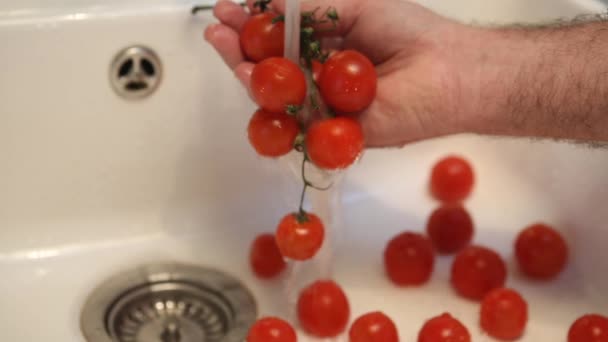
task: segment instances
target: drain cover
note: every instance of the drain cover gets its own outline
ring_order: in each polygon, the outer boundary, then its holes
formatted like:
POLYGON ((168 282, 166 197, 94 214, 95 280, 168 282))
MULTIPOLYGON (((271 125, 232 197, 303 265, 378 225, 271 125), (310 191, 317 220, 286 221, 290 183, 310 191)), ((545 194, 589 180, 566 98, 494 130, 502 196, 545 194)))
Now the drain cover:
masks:
POLYGON ((119 275, 110 279, 96 290, 89 298, 82 313, 81 324, 84 335, 89 342, 104 342, 108 341, 129 342, 221 342, 243 341, 249 327, 256 318, 256 307, 253 297, 239 282, 223 273, 213 270, 191 266, 173 264, 142 267, 119 275))
POLYGON ((126 99, 142 99, 152 94, 158 87, 162 78, 162 65, 159 57, 153 50, 147 47, 137 45, 126 47, 117 53, 112 62, 110 69, 110 81, 113 88, 118 95, 126 99))

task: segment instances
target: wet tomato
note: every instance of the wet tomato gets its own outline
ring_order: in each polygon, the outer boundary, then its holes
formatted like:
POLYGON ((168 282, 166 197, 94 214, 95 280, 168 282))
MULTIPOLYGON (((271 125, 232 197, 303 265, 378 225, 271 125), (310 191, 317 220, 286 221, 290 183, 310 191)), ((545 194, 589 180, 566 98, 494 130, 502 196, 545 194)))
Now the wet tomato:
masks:
POLYGON ((277 13, 266 12, 251 16, 247 22, 242 27, 239 38, 242 51, 248 59, 254 62, 258 62, 271 57, 279 57, 283 56, 284 50, 284 21, 272 21, 279 16, 277 13))
POLYGON ((320 75, 318 84, 321 95, 328 106, 342 113, 349 113, 361 111, 370 105, 374 99, 376 94, 377 80, 376 72, 373 64, 365 55, 353 50, 345 50, 334 54, 324 63, 322 71, 320 75))
POLYGON ((443 313, 443 314, 432 318, 425 323, 421 329, 418 336, 418 342, 470 342, 471 340, 470 334, 467 328, 463 324, 448 313, 443 313))
POLYGON ((279 57, 273 57, 264 60, 256 65, 252 72, 250 86, 252 95, 258 105, 268 112, 277 113, 285 113, 289 105, 296 106, 302 105, 305 99, 307 86, 304 74, 296 64, 287 59, 279 57))
POLYGON ((332 170, 345 168, 351 165, 360 155, 364 147, 364 138, 362 129, 360 125, 356 120, 345 117, 338 117, 316 121, 309 128, 306 135, 305 141, 307 152, 312 162, 320 168, 332 170))
POLYGON ((446 202, 457 202, 466 198, 470 193, 472 189, 474 180, 474 174, 471 165, 463 158, 456 156, 448 156, 437 163, 432 169, 430 185, 433 196, 439 200, 446 202))
POLYGON ((295 331, 289 323, 281 319, 274 317, 267 317, 256 321, 249 331, 246 342, 297 342, 297 336, 295 331))
POLYGON ((282 272, 285 268, 286 264, 279 250, 275 240, 275 236, 272 234, 260 234, 253 242, 250 251, 250 262, 252 269, 257 276, 261 278, 271 278, 276 276, 282 272))
POLYGON ((451 282, 453 286, 460 295, 467 298, 475 300, 480 300, 488 293, 492 290, 503 286, 506 280, 507 272, 505 263, 497 253, 490 249, 479 246, 468 246, 458 253, 453 262, 451 270, 451 282))
POLYGON ((312 258, 322 246, 325 232, 324 227, 319 217, 311 213, 290 213, 281 220, 278 226, 275 237, 279 250, 283 256, 296 260, 306 260, 312 258))
POLYGON ((566 265, 568 257, 568 249, 565 241, 561 234, 551 227, 544 224, 534 224, 524 229, 518 236, 515 243, 515 254, 520 268, 524 274, 532 278, 539 279, 550 279, 555 277, 563 270, 566 265))
POLYGON ((568 342, 608 342, 608 317, 596 314, 587 314, 577 319, 571 326, 568 333, 568 342))
POLYGON ((470 243, 473 233, 473 222, 469 214, 466 209, 459 205, 444 205, 435 210, 431 215, 427 223, 427 232, 436 250, 440 253, 447 254, 456 252, 460 250, 470 243))
POLYGON ((398 331, 393 321, 388 316, 381 312, 376 311, 365 314, 356 319, 351 326, 349 332, 349 342, 399 342, 398 331))
POLYGON ((417 286, 426 283, 429 279, 433 271, 434 265, 434 253, 432 245, 428 238, 420 234, 411 232, 405 232, 398 235, 389 241, 384 252, 384 261, 386 273, 393 283, 399 286, 417 286))
POLYGON ((300 323, 303 329, 308 333, 317 337, 334 337, 342 333, 346 328, 349 319, 350 311, 349 303, 345 294, 338 284, 330 280, 321 280, 315 282, 304 289, 300 294, 297 304, 297 312, 300 323))
POLYGON ((248 135, 250 143, 259 155, 267 157, 278 157, 289 153, 293 148, 294 143, 299 131, 297 120, 292 116, 282 113, 270 113, 261 109, 256 111, 250 120, 248 127, 248 135))
POLYGON ((503 340, 515 340, 522 336, 528 319, 527 303, 519 293, 511 289, 503 288, 498 288, 493 290, 485 296, 481 304, 480 317, 480 324, 482 329, 489 335, 495 338, 503 340))

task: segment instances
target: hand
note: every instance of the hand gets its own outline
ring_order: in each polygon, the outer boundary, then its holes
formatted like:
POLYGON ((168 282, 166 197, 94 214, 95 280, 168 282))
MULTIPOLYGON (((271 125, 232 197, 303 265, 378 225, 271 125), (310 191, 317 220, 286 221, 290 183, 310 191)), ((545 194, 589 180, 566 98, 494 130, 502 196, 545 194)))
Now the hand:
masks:
MULTIPOLYGON (((401 0, 304 0, 305 10, 335 6, 340 18, 337 29, 333 32, 331 42, 341 49, 355 49, 367 55, 376 66, 378 77, 377 96, 373 103, 359 115, 368 147, 400 146, 410 142, 464 131, 468 124, 468 112, 464 105, 467 95, 476 91, 466 88, 461 81, 464 68, 460 67, 460 61, 466 58, 465 36, 467 38, 470 28, 439 16, 417 4, 401 0)), ((253 64, 245 61, 239 45, 238 32, 249 17, 248 12, 239 5, 227 0, 220 0, 214 8, 214 14, 222 23, 208 26, 205 31, 205 39, 212 44, 243 84, 248 87, 253 64)), ((274 11, 283 12, 285 0, 273 0, 274 11)), ((251 12, 253 0, 247 0, 251 12)))

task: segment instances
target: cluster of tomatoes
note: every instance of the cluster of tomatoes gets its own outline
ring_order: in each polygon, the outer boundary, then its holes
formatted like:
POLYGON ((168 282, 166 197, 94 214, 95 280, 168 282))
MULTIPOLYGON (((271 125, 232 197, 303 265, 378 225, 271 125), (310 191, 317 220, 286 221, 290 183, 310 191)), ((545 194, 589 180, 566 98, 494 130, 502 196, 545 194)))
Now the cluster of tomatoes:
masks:
MULTIPOLYGON (((451 283, 457 294, 468 299, 481 302, 479 323, 482 330, 488 335, 500 340, 516 340, 523 335, 528 319, 528 304, 517 290, 504 287, 507 276, 507 268, 501 256, 490 248, 471 244, 474 230, 472 218, 461 203, 471 192, 474 181, 473 171, 468 161, 451 155, 438 162, 432 170, 430 183, 431 194, 443 203, 428 218, 426 229, 427 235, 413 232, 404 232, 391 239, 384 250, 384 263, 387 276, 396 286, 421 286, 428 281, 433 271, 436 254, 456 254, 451 269, 451 283)), ((515 258, 522 273, 531 279, 542 281, 554 279, 565 268, 568 258, 568 247, 561 234, 548 225, 538 223, 525 228, 517 236, 514 245, 515 258)), ((298 301, 298 316, 302 329, 312 335, 320 337, 335 337, 345 331, 349 318, 349 305, 345 294, 334 281, 318 281, 303 290, 298 301)), ((397 328, 391 319, 382 312, 370 312, 355 320, 349 329, 349 342, 399 342, 397 328)), ((418 342, 471 342, 470 332, 459 320, 448 313, 444 313, 428 320, 419 331, 418 342)), ((271 235, 262 235, 254 242, 251 252, 251 261, 254 272, 261 277, 273 277, 281 273, 285 265, 271 235)), ((597 314, 590 314, 581 317, 572 324, 568 333, 568 342, 608 342, 608 318, 597 314)), ((278 318, 269 317, 261 320, 253 326, 248 342, 265 341, 296 341, 295 331, 288 323, 278 318)))
MULTIPOLYGON (((328 53, 321 50, 319 42, 313 38, 317 25, 328 22, 334 24, 339 15, 330 9, 318 17, 315 11, 302 14, 301 62, 297 64, 283 57, 284 22, 282 15, 268 10, 269 0, 259 0, 261 13, 252 15, 240 33, 241 48, 248 59, 256 63, 251 76, 251 94, 259 107, 248 124, 249 141, 259 155, 273 158, 282 156, 294 150, 302 153, 302 170, 303 190, 299 210, 284 216, 274 234, 262 234, 253 241, 250 253, 250 263, 255 274, 262 278, 276 278, 286 267, 286 259, 302 261, 312 258, 323 244, 325 232, 322 221, 314 214, 303 210, 302 204, 307 187, 315 187, 304 177, 305 163, 311 162, 320 169, 331 170, 344 169, 356 161, 364 147, 363 132, 358 122, 350 115, 368 107, 376 95, 376 76, 374 66, 363 54, 350 50, 328 53)), ((480 326, 489 335, 502 340, 513 340, 522 336, 528 319, 527 302, 517 291, 504 287, 508 275, 505 263, 498 253, 489 248, 471 244, 474 231, 472 218, 461 203, 470 194, 474 181, 473 170, 466 160, 452 156, 439 161, 432 170, 430 185, 431 193, 443 204, 429 216, 426 235, 414 232, 404 232, 389 240, 384 252, 384 263, 387 276, 396 286, 421 286, 428 281, 433 271, 436 254, 456 254, 451 268, 451 284, 459 295, 472 300, 481 301, 480 326)), ((346 330, 351 315, 347 296, 338 284, 331 280, 318 280, 302 290, 297 301, 297 315, 301 328, 310 335, 322 338, 340 335, 346 330)), ((535 224, 523 230, 516 239, 515 255, 522 272, 533 279, 551 279, 561 272, 567 263, 568 251, 565 241, 557 231, 545 224, 535 224)), ((397 327, 385 313, 376 311, 365 314, 353 322, 348 332, 350 342, 399 342, 397 327)), ((468 329, 448 312, 428 320, 419 332, 418 342, 466 342, 471 340, 468 329)), ((292 326, 280 318, 266 317, 252 325, 247 342, 294 342, 297 338, 292 326)), ((586 315, 573 323, 568 336, 568 342, 608 342, 608 318, 597 315, 586 315)))
MULTIPOLYGON (((255 112, 248 125, 249 141, 258 154, 265 157, 279 157, 296 150, 302 153, 302 172, 303 190, 298 211, 286 215, 280 222, 274 238, 282 257, 301 261, 310 259, 319 251, 324 239, 324 225, 317 215, 303 211, 304 195, 308 187, 316 187, 305 178, 305 163, 310 162, 322 170, 337 170, 346 168, 360 156, 364 147, 364 138, 360 123, 349 115, 365 109, 374 100, 376 89, 376 77, 374 65, 364 55, 352 50, 334 52, 331 56, 320 48, 320 42, 314 39, 314 28, 324 23, 335 23, 338 18, 337 13, 331 9, 319 16, 315 10, 302 15, 301 60, 299 64, 282 57, 284 48, 283 44, 284 28, 283 16, 268 10, 269 0, 258 1, 262 12, 254 15, 245 23, 240 35, 241 48, 248 59, 257 63, 252 72, 250 85, 253 98, 260 108, 255 112)), ((272 242, 270 236, 262 236, 254 246, 269 246, 272 242)), ((265 270, 260 273, 267 273, 271 271, 265 270)))

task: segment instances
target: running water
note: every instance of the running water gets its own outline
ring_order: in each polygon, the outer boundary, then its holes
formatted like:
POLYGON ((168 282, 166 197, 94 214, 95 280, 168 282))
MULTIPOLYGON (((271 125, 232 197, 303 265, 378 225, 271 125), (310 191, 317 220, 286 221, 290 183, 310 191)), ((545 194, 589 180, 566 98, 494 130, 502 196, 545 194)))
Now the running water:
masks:
POLYGON ((299 63, 300 45, 300 0, 285 0, 285 26, 284 49, 284 57, 290 59, 295 63, 299 63))
MULTIPOLYGON (((325 238, 322 248, 312 260, 301 262, 291 262, 285 286, 288 301, 290 305, 290 313, 295 313, 294 309, 301 289, 316 280, 332 278, 332 265, 333 249, 340 238, 340 231, 342 226, 341 217, 340 193, 343 172, 325 172, 317 168, 311 163, 306 163, 306 177, 314 184, 319 187, 332 186, 327 190, 322 191, 308 187, 306 195, 306 209, 320 217, 325 227, 325 238)), ((299 64, 300 46, 300 0, 286 0, 285 23, 285 57, 299 64)), ((297 182, 297 186, 301 189, 302 184, 301 167, 303 155, 298 152, 293 152, 281 159, 280 163, 284 170, 287 170, 289 183, 297 182)), ((309 90, 313 86, 310 74, 306 73, 309 90)), ((305 115, 309 114, 309 109, 306 105, 303 110, 305 115)), ((297 203, 297 199, 292 199, 287 203, 297 203)), ((294 211, 298 208, 294 205, 294 211)))

